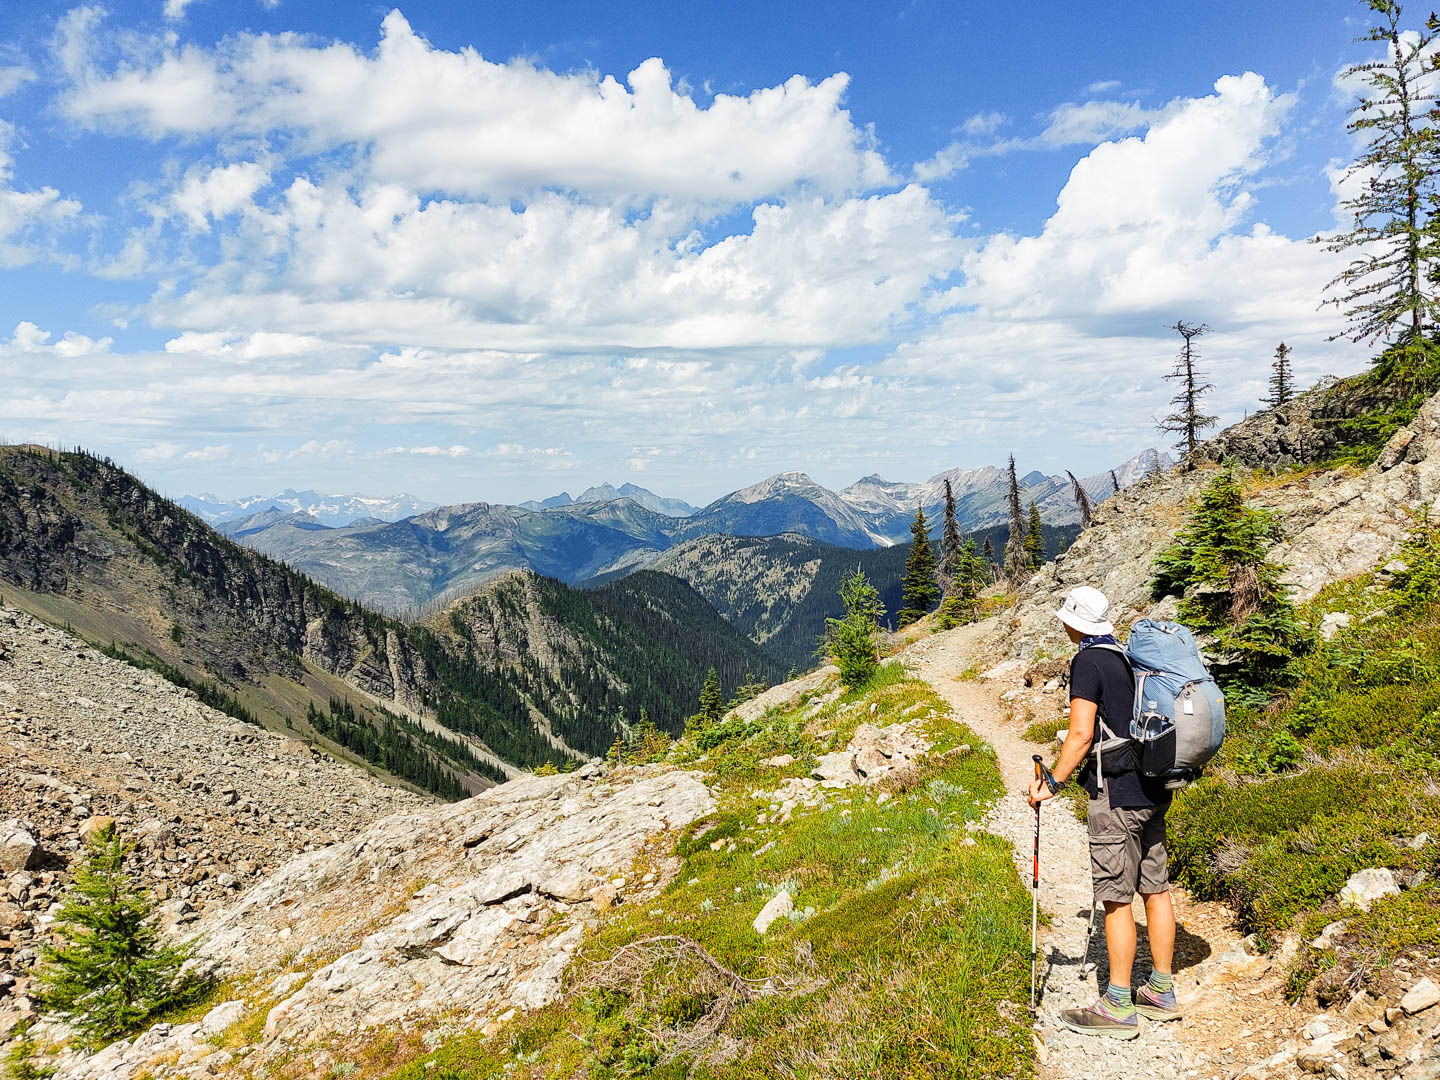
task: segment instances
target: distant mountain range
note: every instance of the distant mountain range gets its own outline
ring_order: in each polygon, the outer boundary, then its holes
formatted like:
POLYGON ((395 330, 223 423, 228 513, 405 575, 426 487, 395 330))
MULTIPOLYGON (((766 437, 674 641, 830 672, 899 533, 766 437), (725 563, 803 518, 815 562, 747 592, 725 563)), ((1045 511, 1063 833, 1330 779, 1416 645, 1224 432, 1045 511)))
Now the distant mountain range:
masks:
POLYGON ((649 490, 627 482, 617 488, 607 482, 587 489, 579 496, 573 498, 566 492, 538 501, 530 500, 518 504, 521 508, 534 511, 556 509, 579 504, 609 502, 627 497, 648 510, 671 517, 687 517, 695 513, 697 508, 680 499, 662 497, 649 490))
MULTIPOLYGON (((591 488, 577 500, 565 495, 520 506, 479 503, 440 507, 393 522, 372 520, 332 529, 314 512, 259 511, 218 524, 222 532, 321 581, 340 592, 386 611, 406 614, 460 596, 510 570, 525 569, 574 585, 594 584, 656 563, 664 552, 687 541, 711 535, 746 537, 794 534, 846 549, 882 548, 907 542, 916 506, 923 506, 938 536, 946 481, 950 479, 962 531, 969 532, 1005 524, 1006 471, 989 467, 949 470, 921 483, 893 482, 871 475, 836 493, 798 472, 783 473, 730 494, 684 516, 662 513, 635 499, 637 490, 661 504, 669 502, 641 489, 591 488), (617 497, 600 502, 586 496, 613 492, 617 497)), ((1067 477, 1031 472, 1020 481, 1022 502, 1035 502, 1045 524, 1077 524, 1080 518, 1067 477)), ((1122 488, 1174 463, 1151 448, 1111 470, 1083 479, 1092 502, 1104 501, 1117 481, 1122 488)))
MULTIPOLYGON (((790 533, 759 538, 717 534, 693 538, 667 550, 652 564, 652 569, 687 582, 737 629, 789 665, 805 670, 814 664, 827 619, 844 614, 839 595, 841 578, 859 566, 876 587, 884 609, 883 623, 891 627, 902 605, 902 580, 910 546, 898 545, 857 550, 828 544, 803 535, 790 533)), ((1041 526, 1047 552, 1051 559, 1081 531, 1077 524, 1041 526)), ((988 537, 995 549, 1003 548, 1005 527, 998 527, 971 534, 980 548, 988 537)))
POLYGON ((278 511, 277 517, 296 514, 308 515, 319 525, 333 527, 347 525, 364 518, 394 522, 426 511, 438 505, 406 494, 377 497, 358 495, 330 495, 311 490, 299 491, 287 489, 271 496, 253 496, 225 501, 213 495, 183 496, 176 500, 180 506, 211 524, 246 519, 268 511, 278 511))

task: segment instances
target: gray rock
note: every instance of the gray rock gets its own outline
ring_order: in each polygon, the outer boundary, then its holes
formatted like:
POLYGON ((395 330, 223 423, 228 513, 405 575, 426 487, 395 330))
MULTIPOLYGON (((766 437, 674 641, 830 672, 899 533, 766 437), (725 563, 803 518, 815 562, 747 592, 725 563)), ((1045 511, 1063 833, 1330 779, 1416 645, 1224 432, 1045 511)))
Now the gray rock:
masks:
POLYGON ((232 1000, 216 1006, 206 1013, 200 1023, 200 1034, 207 1038, 217 1036, 244 1017, 247 1008, 244 1001, 232 1000))
POLYGON ((1331 640, 1343 629, 1348 627, 1353 622, 1353 616, 1345 612, 1332 612, 1327 614, 1321 619, 1320 633, 1322 638, 1327 641, 1331 640))
POLYGON ((764 906, 753 921, 752 925, 758 935, 765 935, 772 924, 778 919, 789 916, 794 909, 793 899, 788 891, 782 889, 764 906))
POLYGON ((1440 988, 1428 978, 1422 977, 1406 993, 1402 998, 1400 1004, 1402 1009, 1409 1015, 1414 1015, 1429 1009, 1440 1002, 1440 988))
POLYGON ((1387 868, 1369 868, 1357 872, 1349 878, 1338 894, 1338 900, 1342 907, 1352 907, 1368 912, 1375 901, 1385 896, 1399 894, 1400 888, 1393 872, 1387 868))
POLYGON ((12 819, 0 824, 0 871, 20 871, 32 869, 38 866, 44 857, 44 852, 30 825, 17 819, 12 819))

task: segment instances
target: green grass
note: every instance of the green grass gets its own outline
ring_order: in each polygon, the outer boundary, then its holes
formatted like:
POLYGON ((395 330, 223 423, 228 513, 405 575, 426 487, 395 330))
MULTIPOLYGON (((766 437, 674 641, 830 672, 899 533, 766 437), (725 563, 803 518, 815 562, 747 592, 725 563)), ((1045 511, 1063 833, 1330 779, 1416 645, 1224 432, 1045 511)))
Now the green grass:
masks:
POLYGON ((1057 735, 1068 730, 1069 722, 1068 717, 1057 717, 1048 719, 1034 721, 1027 726, 1022 736, 1026 741, 1043 745, 1049 748, 1054 746, 1057 735))
POLYGON ((871 683, 812 710, 805 702, 788 712, 772 711, 701 755, 678 745, 676 755, 705 770, 721 804, 716 814, 682 833, 673 850, 686 861, 672 883, 654 903, 622 908, 588 940, 573 970, 571 996, 487 1038, 477 1032, 461 1036, 390 1074, 398 1080, 466 1080, 495 1077, 700 1077, 729 1080, 782 1076, 990 1077, 1030 1075, 1032 1066, 1028 1019, 1023 1008, 1028 978, 1028 900, 1005 841, 970 829, 1003 790, 994 757, 925 684, 906 678, 897 666, 884 668, 871 683), (774 824, 769 799, 752 797, 756 789, 773 790, 786 776, 806 774, 816 756, 846 742, 860 722, 891 723, 903 715, 924 725, 936 749, 904 782, 886 788, 832 792, 826 809, 798 809, 786 824, 774 824), (770 980, 775 992, 735 1003, 722 1028, 727 1055, 707 1055, 715 1040, 678 1054, 674 1050, 716 1004, 716 993, 691 960, 659 964, 620 984, 604 977, 606 960, 627 944, 667 933, 693 939, 721 964, 748 980, 770 980), (798 912, 759 937, 750 922, 781 886, 791 891, 798 912), (779 751, 796 755, 796 765, 778 770, 757 763, 779 751))

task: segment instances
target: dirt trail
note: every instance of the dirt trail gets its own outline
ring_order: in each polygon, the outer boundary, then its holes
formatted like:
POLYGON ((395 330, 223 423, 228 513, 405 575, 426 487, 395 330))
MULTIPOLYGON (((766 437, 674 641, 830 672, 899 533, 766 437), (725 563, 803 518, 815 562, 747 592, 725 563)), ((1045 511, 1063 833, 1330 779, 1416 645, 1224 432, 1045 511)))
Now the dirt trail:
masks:
MULTIPOLYGON (((1097 915, 1093 935, 1089 935, 1091 895, 1087 833, 1065 799, 1048 802, 1042 810, 1040 907, 1052 920, 1041 932, 1040 1001, 1036 1025, 1043 1074, 1056 1080, 1134 1080, 1138 1077, 1199 1078, 1278 1075, 1294 1066, 1278 1063, 1275 1073, 1261 1067, 1305 1022, 1305 1015, 1284 1005, 1280 989, 1284 967, 1272 958, 1247 954, 1227 909, 1217 904, 1192 902, 1182 889, 1174 890, 1178 917, 1176 979, 1185 1020, 1163 1024, 1141 1019, 1141 1036, 1129 1042, 1076 1035, 1061 1026, 1060 1011, 1093 1003, 1108 979, 1103 922, 1097 915)), ((909 668, 932 685, 968 726, 993 746, 1009 793, 993 808, 988 827, 1012 841, 1023 881, 1030 883, 1034 814, 1023 794, 1033 770, 1032 754, 1051 750, 1025 741, 998 693, 1007 687, 983 680, 960 680, 960 673, 980 662, 984 623, 934 635, 906 649, 901 656, 909 668)), ((1141 930, 1134 980, 1145 979, 1150 969, 1142 904, 1134 905, 1141 930)))

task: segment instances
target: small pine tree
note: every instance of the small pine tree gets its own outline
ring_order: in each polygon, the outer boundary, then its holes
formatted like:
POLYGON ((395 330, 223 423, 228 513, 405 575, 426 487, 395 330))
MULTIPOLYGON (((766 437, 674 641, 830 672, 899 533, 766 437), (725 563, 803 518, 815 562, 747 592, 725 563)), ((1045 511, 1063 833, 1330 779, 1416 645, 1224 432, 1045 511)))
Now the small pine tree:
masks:
POLYGON ((1024 549, 1031 569, 1038 569, 1045 561, 1045 547, 1041 519, 1036 503, 1032 500, 1029 505, 1028 522, 1024 542, 1024 549))
POLYGON ((971 622, 975 617, 979 599, 979 590, 988 578, 988 564, 983 562, 972 537, 964 542, 957 560, 957 572, 950 592, 941 603, 937 620, 938 629, 946 630, 971 622))
POLYGON ((1083 486, 1073 473, 1067 470, 1066 474, 1072 484, 1072 494, 1080 512, 1082 529, 1089 528, 1093 521, 1093 512, 1089 498, 1083 486))
POLYGON ((720 722, 724 713, 724 703, 717 670, 712 666, 708 671, 698 699, 699 711, 687 722, 687 732, 692 734, 714 726, 720 722))
POLYGON ((1030 559, 1025 548, 1025 520, 1022 513, 1020 495, 1014 454, 1009 457, 1008 472, 1007 501, 1009 531, 1005 549, 1005 571, 1012 584, 1017 584, 1024 579, 1030 567, 1030 559))
POLYGON ((947 478, 944 483, 945 497, 941 541, 941 579, 943 588, 948 591, 952 588, 955 581, 961 570, 960 561, 963 540, 959 527, 951 481, 947 478))
POLYGON ((851 688, 863 684, 877 670, 879 661, 876 640, 878 620, 883 611, 878 592, 869 581, 861 567, 857 566, 855 572, 842 579, 840 595, 846 613, 842 619, 827 618, 826 648, 839 669, 842 683, 851 688))
POLYGON ((1272 372, 1269 382, 1270 392, 1264 403, 1272 408, 1284 405, 1293 397, 1293 384, 1291 368, 1288 357, 1292 350, 1282 341, 1277 347, 1272 365, 1272 372))
POLYGON ((935 579, 935 559, 922 506, 918 508, 911 526, 912 543, 902 584, 902 594, 904 606, 897 616, 898 624, 902 628, 922 618, 940 599, 940 590, 935 579))
POLYGON ((983 547, 983 555, 987 568, 987 580, 993 573, 993 569, 996 562, 994 548, 990 537, 986 536, 983 547))
POLYGON ((1265 557, 1276 536, 1276 523, 1268 512, 1247 505, 1237 476, 1228 470, 1219 474, 1203 491, 1189 521, 1176 537, 1175 543, 1156 558, 1152 594, 1158 599, 1169 593, 1180 593, 1179 619, 1198 632, 1212 635, 1230 677, 1244 687, 1266 689, 1279 682, 1292 659, 1308 650, 1310 641, 1280 580, 1283 568, 1265 557))
POLYGON ((41 1011, 65 1018, 91 1045, 102 1045, 135 1028, 158 1011, 187 1002, 204 989, 200 981, 182 970, 188 949, 164 943, 156 920, 154 901, 129 876, 124 865, 131 850, 111 827, 95 838, 63 900, 53 928, 62 942, 44 947, 37 979, 41 1011))
POLYGON ((1215 424, 1218 417, 1202 413, 1201 402, 1202 397, 1215 387, 1211 384, 1201 382, 1207 374, 1196 369, 1199 352, 1193 340, 1209 332, 1210 328, 1205 323, 1195 324, 1180 320, 1172 327, 1184 340, 1174 368, 1165 378, 1179 383, 1180 387, 1171 403, 1177 410, 1159 421, 1159 431, 1183 436, 1177 446, 1189 467, 1193 467, 1192 457, 1199 445, 1201 432, 1215 424))

